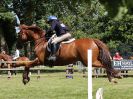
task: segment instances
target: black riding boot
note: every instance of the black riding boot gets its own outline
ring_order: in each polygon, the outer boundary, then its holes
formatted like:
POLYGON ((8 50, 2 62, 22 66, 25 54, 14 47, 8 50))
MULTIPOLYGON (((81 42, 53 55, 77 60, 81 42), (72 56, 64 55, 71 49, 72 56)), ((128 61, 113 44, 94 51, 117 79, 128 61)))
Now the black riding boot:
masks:
POLYGON ((56 59, 56 54, 55 56, 57 49, 57 48, 56 44, 52 44, 51 46, 52 50, 51 48, 51 54, 48 59, 48 60, 53 61, 57 60, 56 59))

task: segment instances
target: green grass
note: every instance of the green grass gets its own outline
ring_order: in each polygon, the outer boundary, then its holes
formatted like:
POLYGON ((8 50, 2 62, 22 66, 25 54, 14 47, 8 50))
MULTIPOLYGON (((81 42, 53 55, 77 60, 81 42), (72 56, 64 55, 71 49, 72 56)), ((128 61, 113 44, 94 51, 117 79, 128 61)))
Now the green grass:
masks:
POLYGON ((95 99, 95 94, 97 89, 101 87, 102 87, 104 91, 103 93, 104 99, 133 99, 133 78, 128 77, 130 78, 125 78, 118 80, 118 84, 109 83, 107 79, 108 78, 94 78, 93 81, 93 94, 94 98, 92 99, 95 99))
POLYGON ((22 82, 22 75, 20 74, 16 75, 18 76, 13 76, 13 78, 8 80, 5 74, 0 77, 0 99, 87 99, 87 78, 82 78, 82 73, 81 76, 75 76, 74 79, 66 79, 65 76, 65 72, 61 72, 57 73, 56 72, 54 73, 45 73, 41 74, 41 78, 39 79, 38 80, 35 74, 32 74, 31 79, 31 80, 27 85, 23 85, 22 82))
MULTIPOLYGON (((36 76, 35 71, 31 76, 31 80, 27 85, 23 85, 22 80, 22 75, 20 71, 17 75, 18 76, 13 76, 13 78, 11 79, 7 79, 7 75, 6 74, 2 74, 2 76, 0 76, 0 99, 87 99, 88 95, 87 94, 87 89, 89 85, 89 83, 87 86, 87 78, 83 78, 81 73, 75 72, 74 79, 66 79, 65 76, 65 72, 64 72, 66 68, 64 67, 56 67, 52 68, 46 68, 46 70, 45 71, 41 71, 42 73, 40 74, 41 78, 39 79, 37 79, 37 74, 36 76)), ((96 90, 101 87, 102 87, 104 91, 103 94, 104 99, 133 99, 133 78, 129 77, 118 80, 118 84, 114 84, 109 82, 107 78, 103 78, 101 77, 99 78, 93 78, 93 99, 95 99, 96 90)))

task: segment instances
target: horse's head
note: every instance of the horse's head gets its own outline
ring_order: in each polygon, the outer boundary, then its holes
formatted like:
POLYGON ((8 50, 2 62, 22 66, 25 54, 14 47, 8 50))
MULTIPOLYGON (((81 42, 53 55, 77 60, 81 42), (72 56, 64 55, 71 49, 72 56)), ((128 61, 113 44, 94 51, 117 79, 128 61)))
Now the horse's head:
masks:
POLYGON ((18 40, 17 40, 20 44, 20 42, 23 43, 27 42, 29 40, 28 33, 29 35, 28 26, 24 25, 20 25, 20 32, 18 34, 18 40))
POLYGON ((45 36, 45 32, 40 28, 36 26, 30 26, 24 25, 20 25, 20 31, 18 35, 18 42, 19 44, 17 45, 28 42, 29 41, 35 41, 45 36))

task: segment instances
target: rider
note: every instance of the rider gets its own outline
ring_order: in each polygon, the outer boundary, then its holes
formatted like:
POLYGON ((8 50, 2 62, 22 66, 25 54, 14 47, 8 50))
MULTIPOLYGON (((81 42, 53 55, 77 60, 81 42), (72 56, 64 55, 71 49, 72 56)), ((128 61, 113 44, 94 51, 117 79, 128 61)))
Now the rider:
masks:
POLYGON ((47 23, 50 24, 51 27, 48 29, 47 33, 49 33, 50 35, 50 33, 55 31, 55 33, 57 37, 55 37, 53 38, 51 43, 52 45, 51 44, 52 47, 51 54, 49 58, 47 59, 52 60, 54 60, 52 61, 56 60, 56 58, 55 54, 57 50, 57 48, 56 44, 59 43, 64 40, 71 38, 71 34, 70 34, 68 29, 64 24, 60 22, 56 16, 49 16, 47 20, 47 23))

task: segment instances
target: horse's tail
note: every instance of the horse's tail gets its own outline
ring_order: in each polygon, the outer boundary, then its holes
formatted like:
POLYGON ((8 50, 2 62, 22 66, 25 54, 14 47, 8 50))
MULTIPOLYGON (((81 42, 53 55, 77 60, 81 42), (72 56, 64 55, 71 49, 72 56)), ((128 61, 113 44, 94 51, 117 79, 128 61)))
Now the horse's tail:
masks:
POLYGON ((112 64, 111 59, 112 61, 111 56, 109 50, 105 44, 99 40, 97 39, 93 39, 95 43, 98 47, 100 51, 99 50, 99 54, 98 58, 103 65, 104 65, 108 73, 109 71, 110 75, 112 75, 114 77, 121 78, 117 76, 120 76, 118 75, 118 71, 114 70, 113 66, 112 68, 112 64))

